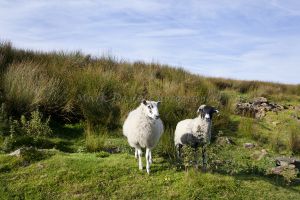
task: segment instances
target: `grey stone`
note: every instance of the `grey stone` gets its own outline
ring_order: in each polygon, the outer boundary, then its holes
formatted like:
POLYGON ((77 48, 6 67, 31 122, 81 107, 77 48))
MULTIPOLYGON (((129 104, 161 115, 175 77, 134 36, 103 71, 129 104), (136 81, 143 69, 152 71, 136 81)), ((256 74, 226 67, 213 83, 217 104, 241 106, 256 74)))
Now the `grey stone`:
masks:
POLYGON ((251 143, 244 143, 244 147, 250 149, 255 147, 255 144, 251 143))
POLYGON ((284 110, 284 106, 275 103, 271 103, 264 97, 257 97, 252 100, 252 102, 240 102, 236 104, 236 107, 235 112, 240 115, 261 119, 266 115, 266 112, 273 111, 273 112, 277 112, 283 110, 284 110))

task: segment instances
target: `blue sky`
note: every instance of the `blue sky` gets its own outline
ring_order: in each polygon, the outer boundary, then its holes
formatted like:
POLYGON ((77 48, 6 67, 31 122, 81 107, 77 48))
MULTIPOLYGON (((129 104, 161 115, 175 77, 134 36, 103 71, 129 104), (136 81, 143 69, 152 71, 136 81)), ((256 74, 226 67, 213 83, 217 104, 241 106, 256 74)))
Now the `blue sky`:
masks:
POLYGON ((300 83, 300 1, 296 0, 188 0, 181 1, 167 0, 98 0, 79 0, 67 1, 53 0, 49 1, 35 0, 0 0, 0 40, 9 40, 17 47, 39 50, 65 50, 69 51, 78 50, 97 56, 106 55, 112 55, 120 59, 131 61, 142 60, 148 62, 156 62, 184 68, 191 72, 209 76, 253 80, 262 80, 289 83, 300 83))

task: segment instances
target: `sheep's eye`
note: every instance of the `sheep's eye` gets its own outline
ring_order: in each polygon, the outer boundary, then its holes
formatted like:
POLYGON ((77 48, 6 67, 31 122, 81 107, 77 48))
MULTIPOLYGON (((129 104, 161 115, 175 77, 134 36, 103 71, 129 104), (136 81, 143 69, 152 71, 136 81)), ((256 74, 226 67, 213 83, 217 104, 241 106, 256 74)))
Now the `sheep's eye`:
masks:
POLYGON ((151 107, 152 106, 148 105, 148 108, 151 109, 151 107))

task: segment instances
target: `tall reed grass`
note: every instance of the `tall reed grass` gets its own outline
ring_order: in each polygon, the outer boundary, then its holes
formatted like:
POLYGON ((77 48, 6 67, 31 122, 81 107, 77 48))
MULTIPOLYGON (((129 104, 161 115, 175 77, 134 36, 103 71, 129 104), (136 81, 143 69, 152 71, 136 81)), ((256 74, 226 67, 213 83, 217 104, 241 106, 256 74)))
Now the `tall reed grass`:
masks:
MULTIPOLYGON (((173 149, 169 141, 172 136, 171 132, 175 129, 177 122, 183 119, 195 117, 197 108, 202 104, 208 104, 219 108, 222 113, 214 118, 214 128, 226 132, 226 127, 233 127, 240 130, 244 135, 255 137, 251 119, 244 119, 239 126, 232 123, 230 118, 234 111, 233 107, 239 96, 253 96, 262 95, 273 98, 277 96, 286 97, 293 95, 300 96, 300 85, 288 85, 255 81, 240 81, 228 79, 208 78, 188 73, 180 68, 174 68, 156 63, 133 62, 119 61, 111 56, 103 57, 94 57, 77 52, 39 52, 17 49, 7 42, 1 42, 0 47, 0 101, 4 102, 10 115, 19 117, 23 114, 28 115, 37 108, 47 116, 51 115, 52 120, 62 120, 70 122, 84 121, 94 127, 102 126, 110 130, 120 128, 129 111, 137 107, 143 98, 162 101, 160 112, 167 131, 162 140, 165 149, 173 149)), ((293 138, 298 137, 293 134, 293 138)))

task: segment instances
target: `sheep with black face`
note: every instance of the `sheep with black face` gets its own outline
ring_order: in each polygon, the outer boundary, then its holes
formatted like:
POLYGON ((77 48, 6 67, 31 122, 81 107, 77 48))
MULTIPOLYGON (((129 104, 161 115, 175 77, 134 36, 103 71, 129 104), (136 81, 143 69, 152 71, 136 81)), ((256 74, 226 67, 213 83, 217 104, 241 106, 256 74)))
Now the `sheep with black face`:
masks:
MULTIPOLYGON (((206 170, 207 161, 206 148, 207 145, 210 144, 211 136, 211 130, 213 114, 220 112, 212 106, 202 105, 197 109, 198 117, 191 119, 186 119, 178 123, 176 127, 174 140, 176 149, 177 149, 177 154, 180 159, 181 155, 181 149, 183 145, 188 145, 195 149, 195 157, 197 157, 196 153, 199 147, 202 147, 202 154, 203 170, 206 170)), ((195 158, 197 162, 197 160, 199 159, 195 158)))
POLYGON ((139 169, 141 170, 143 169, 141 157, 142 157, 142 148, 146 148, 146 170, 149 175, 150 171, 150 165, 152 162, 152 155, 151 150, 155 147, 159 140, 163 132, 163 124, 160 118, 159 112, 158 107, 159 109, 160 102, 150 101, 143 100, 138 108, 130 112, 127 118, 124 123, 123 128, 123 135, 127 137, 130 146, 135 148, 135 156, 139 161, 139 169))

